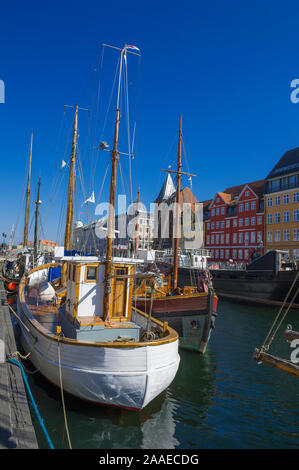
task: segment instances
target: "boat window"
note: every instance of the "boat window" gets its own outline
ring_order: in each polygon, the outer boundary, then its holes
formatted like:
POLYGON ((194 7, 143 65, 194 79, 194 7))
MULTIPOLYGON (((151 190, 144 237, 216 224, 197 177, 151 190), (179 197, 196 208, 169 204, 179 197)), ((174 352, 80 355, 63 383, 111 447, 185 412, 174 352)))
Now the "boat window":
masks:
POLYGON ((72 271, 73 277, 72 275, 73 279, 73 282, 76 282, 76 267, 74 264, 73 269, 73 273, 72 271))
POLYGON ((85 276, 85 280, 88 282, 89 281, 96 281, 97 279, 97 267, 95 266, 86 266, 85 276))

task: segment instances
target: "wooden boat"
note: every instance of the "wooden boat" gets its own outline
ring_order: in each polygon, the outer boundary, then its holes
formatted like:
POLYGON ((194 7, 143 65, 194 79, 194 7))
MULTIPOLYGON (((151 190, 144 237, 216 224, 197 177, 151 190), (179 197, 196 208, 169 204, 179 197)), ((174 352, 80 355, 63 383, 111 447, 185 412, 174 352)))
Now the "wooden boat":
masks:
MULTIPOLYGON (((215 320, 217 313, 217 305, 218 299, 214 291, 211 278, 207 270, 202 272, 201 283, 202 291, 199 293, 199 286, 184 285, 181 289, 178 285, 179 251, 179 217, 177 217, 176 233, 177 235, 174 239, 173 262, 173 269, 171 275, 164 275, 163 273, 153 274, 152 279, 144 280, 142 284, 135 290, 135 300, 137 308, 141 309, 147 312, 151 311, 153 316, 167 322, 178 331, 180 339, 180 345, 182 348, 205 353, 211 332, 215 325, 215 320)), ((177 174, 176 202, 179 206, 181 202, 181 174, 191 175, 181 171, 181 150, 182 128, 182 119, 180 116, 180 122, 178 152, 177 171, 166 170, 177 174)))
MULTIPOLYGON (((118 141, 120 114, 118 93, 116 112, 114 143, 111 155, 110 206, 108 221, 106 257, 105 262, 96 257, 80 256, 62 257, 61 278, 49 283, 55 264, 49 264, 32 269, 20 282, 18 297, 18 312, 20 317, 21 339, 25 351, 30 354, 30 360, 48 380, 79 398, 100 404, 122 407, 132 410, 140 410, 169 386, 176 374, 180 360, 178 352, 178 334, 166 324, 154 319, 149 315, 132 306, 133 283, 135 275, 135 260, 113 258, 112 251, 114 207, 118 157, 118 141)), ((74 182, 78 126, 78 105, 76 105, 71 156, 65 236, 65 250, 70 250, 71 232, 73 212, 74 182)), ((123 64, 123 57, 129 51, 125 45, 120 51, 119 85, 123 64)))

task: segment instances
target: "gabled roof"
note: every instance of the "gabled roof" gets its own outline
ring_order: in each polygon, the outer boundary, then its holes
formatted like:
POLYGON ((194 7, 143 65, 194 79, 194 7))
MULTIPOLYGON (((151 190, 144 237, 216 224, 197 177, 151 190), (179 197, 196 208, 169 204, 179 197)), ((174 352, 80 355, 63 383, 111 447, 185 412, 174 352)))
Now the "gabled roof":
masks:
POLYGON ((165 180, 158 196, 155 201, 155 202, 159 202, 164 201, 170 198, 176 191, 173 181, 169 173, 167 173, 167 176, 165 180))
POLYGON ((299 171, 299 146, 298 148, 292 149, 284 153, 284 154, 268 175, 266 179, 273 178, 285 175, 299 171))
POLYGON ((250 189, 252 189, 258 197, 261 197, 263 194, 265 182, 265 180, 257 180, 257 181, 246 183, 236 186, 225 189, 224 193, 230 194, 231 196, 231 200, 233 200, 240 195, 240 194, 246 185, 248 185, 250 189))

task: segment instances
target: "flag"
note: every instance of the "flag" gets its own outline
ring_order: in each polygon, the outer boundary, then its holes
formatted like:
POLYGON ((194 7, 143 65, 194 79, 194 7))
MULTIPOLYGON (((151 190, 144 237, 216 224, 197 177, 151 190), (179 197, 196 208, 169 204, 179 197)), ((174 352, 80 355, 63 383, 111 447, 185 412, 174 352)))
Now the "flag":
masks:
POLYGON ((61 168, 61 169, 65 167, 63 166, 66 166, 66 162, 63 160, 62 159, 61 168))
POLYGON ((128 48, 139 51, 140 53, 140 49, 138 47, 131 45, 127 45, 126 48, 128 48))
POLYGON ((137 47, 132 45, 128 45, 126 46, 125 46, 123 50, 123 54, 122 57, 125 62, 127 61, 126 52, 127 49, 130 49, 135 50, 140 52, 140 49, 137 47))
POLYGON ((92 192, 92 195, 85 201, 82 203, 84 204, 88 202, 95 203, 95 199, 94 192, 92 192))

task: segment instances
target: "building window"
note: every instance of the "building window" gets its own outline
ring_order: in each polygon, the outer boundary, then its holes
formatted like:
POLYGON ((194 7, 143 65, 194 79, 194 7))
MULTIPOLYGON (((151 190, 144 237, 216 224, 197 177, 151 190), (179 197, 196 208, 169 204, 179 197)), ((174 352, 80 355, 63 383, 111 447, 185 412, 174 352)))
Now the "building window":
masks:
POLYGON ((225 258, 228 259, 229 257, 229 249, 226 249, 225 252, 225 258))
POLYGON ((245 195, 247 198, 250 194, 250 192, 248 191, 247 192, 246 190, 245 195))
POLYGON ((252 201, 251 204, 251 210, 255 210, 256 208, 256 201, 252 201))
POLYGON ((293 221, 299 221, 299 210, 294 210, 293 213, 293 221))
POLYGON ((294 192, 293 195, 293 201, 294 203, 299 202, 299 192, 294 192))
POLYGON ((237 227, 237 219, 234 219, 233 222, 233 227, 237 227))
POLYGON ((215 224, 213 221, 211 224, 211 229, 213 230, 215 228, 215 224))
POLYGON ((293 249, 293 257, 294 261, 295 261, 299 260, 299 249, 293 249))
POLYGON ((267 207, 272 207, 272 197, 269 197, 267 200, 267 207))
POLYGON ((244 236, 244 240, 246 247, 248 245, 249 241, 249 233, 247 232, 245 232, 244 236))
POLYGON ((262 242, 262 232, 260 231, 258 232, 257 233, 257 241, 258 243, 262 242))
POLYGON ((239 219, 239 225, 240 227, 243 226, 243 219, 239 219))
POLYGON ((284 194, 283 197, 283 203, 285 204, 289 204, 289 194, 284 194))
POLYGON ((251 243, 255 243, 255 232, 253 232, 255 231, 251 232, 251 243))
POLYGON ((213 259, 214 255, 214 250, 212 248, 211 252, 211 256, 213 259))
POLYGON ((219 208, 216 208, 216 214, 218 217, 219 213, 219 208))
POLYGON ((215 255, 216 259, 219 259, 219 251, 217 248, 215 251, 215 255))
POLYGON ((272 224, 272 214, 267 214, 267 224, 272 224))
POLYGON ((289 222, 290 217, 289 216, 289 211, 285 211, 283 217, 283 222, 289 222))
POLYGON ((210 244, 210 235, 207 235, 207 244, 210 244))
POLYGON ((233 236, 233 243, 237 243, 237 233, 234 233, 233 236))
POLYGON ((243 258, 243 251, 244 250, 240 249, 238 251, 238 258, 241 259, 243 258))
POLYGON ((220 258, 223 259, 224 257, 224 251, 222 248, 220 251, 220 258))
POLYGON ((219 244, 219 234, 217 234, 216 237, 216 244, 219 244))
POLYGON ((289 229, 285 229, 287 230, 283 230, 283 240, 286 241, 290 241, 290 233, 289 229))
POLYGON ((260 225, 262 224, 262 216, 258 216, 257 219, 257 224, 260 225))
POLYGON ((220 202, 220 198, 218 197, 216 201, 217 202, 219 203, 220 202))
POLYGON ((221 214, 224 215, 224 209, 226 208, 222 207, 221 210, 221 214))
POLYGON ((228 244, 230 243, 230 234, 226 234, 225 243, 228 244))
POLYGON ((272 242, 272 231, 267 231, 267 242, 272 242))
POLYGON ((275 196, 275 206, 280 206, 280 196, 275 196))
POLYGON ((297 228, 293 230, 293 241, 299 241, 299 229, 297 228))
POLYGON ((215 214, 215 209, 212 209, 211 212, 211 216, 214 216, 215 214))
POLYGON ((280 213, 275 213, 275 221, 276 225, 278 223, 280 223, 280 213))
POLYGON ((233 254, 232 255, 233 259, 236 259, 237 257, 237 250, 235 249, 233 249, 233 254))
POLYGON ((211 243, 213 246, 215 238, 214 235, 211 235, 211 243))
POLYGON ((240 204, 239 207, 239 212, 243 212, 243 204, 240 204))
POLYGON ((219 229, 219 221, 216 221, 216 229, 219 229))
POLYGON ((207 230, 210 230, 210 222, 208 222, 207 225, 207 230))
POLYGON ((224 234, 221 234, 220 240, 221 240, 220 242, 223 246, 224 242, 224 234))
POLYGON ((245 204, 245 211, 248 211, 249 209, 249 204, 247 201, 245 204))
POLYGON ((224 221, 221 221, 221 228, 224 228, 224 221))
POLYGON ((256 219, 257 218, 253 217, 251 219, 251 225, 253 225, 253 227, 256 223, 256 219))
POLYGON ((226 228, 229 228, 230 226, 230 220, 226 220, 226 228))
POLYGON ((248 249, 245 249, 244 252, 244 258, 247 259, 248 259, 248 249))
POLYGON ((243 243, 243 233, 239 233, 239 243, 243 243))
POLYGON ((280 240, 280 230, 275 230, 274 235, 274 240, 275 242, 279 242, 280 240))
POLYGON ((249 218, 245 218, 245 226, 248 226, 249 224, 249 218))

